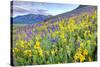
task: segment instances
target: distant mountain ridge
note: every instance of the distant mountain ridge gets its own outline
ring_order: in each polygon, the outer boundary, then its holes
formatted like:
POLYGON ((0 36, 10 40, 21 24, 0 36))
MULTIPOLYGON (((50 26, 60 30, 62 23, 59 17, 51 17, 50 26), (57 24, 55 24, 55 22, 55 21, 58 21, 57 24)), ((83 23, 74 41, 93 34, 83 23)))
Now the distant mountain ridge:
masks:
POLYGON ((39 22, 42 22, 46 19, 50 17, 51 17, 51 15, 45 16, 47 15, 41 15, 37 14, 39 15, 32 14, 29 14, 25 15, 19 16, 12 18, 10 19, 12 19, 12 23, 15 24, 31 24, 39 22))

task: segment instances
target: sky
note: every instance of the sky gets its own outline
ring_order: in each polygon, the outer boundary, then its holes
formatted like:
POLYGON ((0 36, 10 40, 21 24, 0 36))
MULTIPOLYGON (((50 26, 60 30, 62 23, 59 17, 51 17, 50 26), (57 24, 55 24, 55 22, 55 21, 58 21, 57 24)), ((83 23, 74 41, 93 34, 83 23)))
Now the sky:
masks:
POLYGON ((13 9, 12 7, 13 13, 13 17, 20 16, 20 15, 33 14, 47 15, 56 15, 66 12, 68 12, 78 7, 80 5, 74 4, 68 4, 54 3, 49 3, 37 2, 23 1, 13 1, 13 9))

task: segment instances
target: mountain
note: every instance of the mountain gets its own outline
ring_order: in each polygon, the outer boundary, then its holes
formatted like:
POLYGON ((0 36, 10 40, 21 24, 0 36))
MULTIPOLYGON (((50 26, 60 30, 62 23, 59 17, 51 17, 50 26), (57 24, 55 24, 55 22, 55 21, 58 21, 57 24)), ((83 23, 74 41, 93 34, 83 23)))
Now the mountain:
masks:
POLYGON ((63 13, 52 17, 46 19, 45 22, 48 21, 54 22, 59 21, 60 21, 60 20, 65 18, 66 20, 71 17, 73 16, 77 16, 81 14, 86 13, 90 15, 91 15, 92 11, 93 13, 96 8, 97 10, 97 7, 95 6, 84 5, 80 5, 80 6, 73 10, 72 11, 63 13))
POLYGON ((75 9, 71 11, 67 12, 54 16, 48 15, 49 16, 42 15, 28 14, 29 15, 18 16, 14 18, 12 18, 13 25, 14 24, 19 24, 17 23, 24 24, 33 24, 39 22, 45 22, 49 21, 53 22, 60 21, 62 19, 66 19, 66 20, 71 17, 73 16, 77 16, 81 14, 86 13, 91 15, 92 11, 93 13, 96 8, 97 10, 97 7, 95 6, 83 5, 81 5, 75 9))
POLYGON ((32 14, 29 14, 25 15, 19 16, 12 18, 11 16, 12 23, 15 24, 31 24, 44 21, 46 19, 52 16, 50 15, 47 16, 43 15, 38 15, 32 14))

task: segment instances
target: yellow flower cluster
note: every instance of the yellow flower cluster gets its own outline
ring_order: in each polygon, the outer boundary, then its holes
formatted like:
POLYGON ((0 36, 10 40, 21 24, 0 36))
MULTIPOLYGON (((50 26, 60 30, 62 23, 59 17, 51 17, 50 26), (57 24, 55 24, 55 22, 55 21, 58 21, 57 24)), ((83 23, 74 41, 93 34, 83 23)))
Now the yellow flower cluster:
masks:
POLYGON ((35 46, 34 44, 34 49, 37 49, 35 51, 41 56, 43 57, 43 51, 41 47, 40 46, 40 42, 38 41, 37 40, 35 46))
POLYGON ((88 55, 88 51, 86 49, 83 51, 83 55, 86 56, 88 55))
POLYGON ((31 57, 32 55, 32 50, 26 50, 23 52, 25 56, 27 56, 31 57))
POLYGON ((40 47, 40 42, 38 41, 37 40, 35 46, 34 44, 34 49, 39 49, 40 47))
POLYGON ((20 46, 21 48, 25 48, 26 46, 25 47, 26 41, 22 40, 18 41, 16 44, 16 46, 20 46))
POLYGON ((80 61, 81 62, 85 61, 85 59, 88 54, 88 53, 87 49, 84 49, 84 50, 81 48, 79 48, 74 56, 74 60, 76 61, 80 61))
POLYGON ((43 57, 43 50, 41 49, 40 48, 38 52, 41 57, 43 57))
POLYGON ((59 36, 63 39, 65 38, 65 37, 64 33, 63 33, 59 36))
POLYGON ((14 52, 12 53, 15 53, 19 52, 19 49, 16 47, 15 48, 14 47, 12 51, 14 52))

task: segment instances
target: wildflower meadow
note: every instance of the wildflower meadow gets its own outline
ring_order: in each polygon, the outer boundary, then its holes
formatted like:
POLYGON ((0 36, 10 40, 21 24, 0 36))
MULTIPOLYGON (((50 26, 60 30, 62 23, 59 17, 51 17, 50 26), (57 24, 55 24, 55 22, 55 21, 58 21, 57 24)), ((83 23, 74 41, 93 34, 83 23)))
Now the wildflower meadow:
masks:
POLYGON ((97 12, 96 10, 92 12, 89 14, 86 12, 80 14, 75 16, 72 16, 68 18, 64 18, 60 19, 62 17, 58 17, 58 21, 52 22, 51 20, 53 19, 48 20, 44 22, 41 22, 33 24, 13 24, 12 29, 12 43, 13 47, 11 48, 13 57, 13 61, 15 65, 33 65, 50 64, 56 64, 69 63, 86 62, 96 61, 97 59, 97 12))

